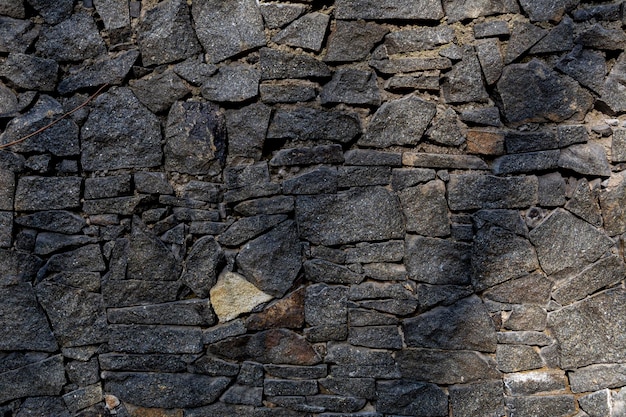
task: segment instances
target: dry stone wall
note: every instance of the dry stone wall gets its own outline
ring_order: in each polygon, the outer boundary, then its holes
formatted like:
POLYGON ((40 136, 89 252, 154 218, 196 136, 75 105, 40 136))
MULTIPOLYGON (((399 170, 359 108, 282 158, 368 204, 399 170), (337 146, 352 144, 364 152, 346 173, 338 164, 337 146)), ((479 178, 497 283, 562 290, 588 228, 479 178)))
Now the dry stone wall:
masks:
POLYGON ((362 417, 404 416, 615 417, 626 415, 626 303, 624 249, 626 226, 626 5, 619 1, 551 0, 192 0, 0 0, 0 385, 0 417, 98 416, 143 417, 277 416, 362 417))

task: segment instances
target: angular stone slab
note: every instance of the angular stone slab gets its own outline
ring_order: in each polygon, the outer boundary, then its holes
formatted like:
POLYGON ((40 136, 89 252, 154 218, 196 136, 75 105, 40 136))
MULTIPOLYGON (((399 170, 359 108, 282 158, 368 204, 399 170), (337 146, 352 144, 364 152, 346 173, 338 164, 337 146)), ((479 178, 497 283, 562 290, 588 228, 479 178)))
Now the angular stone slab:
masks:
POLYGON ((454 22, 469 19, 474 19, 481 16, 487 16, 495 14, 510 13, 519 13, 519 8, 516 2, 512 2, 508 0, 492 0, 486 1, 478 0, 474 0, 463 2, 457 2, 453 0, 443 0, 443 7, 450 22, 454 22))
POLYGON ((272 139, 287 138, 297 140, 329 140, 341 143, 347 143, 361 133, 362 130, 360 121, 357 114, 351 112, 319 110, 305 107, 291 110, 282 110, 278 109, 275 113, 270 124, 267 134, 267 139, 272 139))
POLYGON ((454 30, 448 26, 439 26, 431 28, 430 27, 415 29, 409 29, 392 32, 385 37, 385 44, 388 54, 396 54, 434 49, 438 46, 452 42, 455 38, 454 30))
POLYGON ((146 305, 176 301, 178 293, 182 285, 179 281, 153 281, 131 280, 105 280, 102 284, 102 293, 108 307, 120 307, 140 305, 146 305))
POLYGON ((474 174, 451 174, 448 186, 448 203, 451 210, 468 210, 486 208, 523 208, 532 206, 537 203, 538 182, 535 176, 502 177, 474 174))
POLYGON ((40 55, 58 61, 81 61, 89 58, 93 58, 106 52, 105 44, 99 32, 93 17, 89 13, 85 12, 76 13, 54 26, 42 32, 35 46, 40 55))
POLYGON ((107 372, 104 387, 106 392, 113 394, 121 400, 139 406, 155 408, 189 408, 210 404, 217 400, 230 382, 230 378, 183 373, 174 374, 168 373, 115 373, 107 372))
POLYGON ((186 96, 189 92, 189 87, 182 79, 171 70, 168 70, 159 74, 153 73, 139 79, 129 81, 131 89, 136 96, 148 109, 154 113, 159 113, 169 110, 172 104, 186 96))
POLYGON ((15 210, 21 211, 50 210, 72 208, 76 208, 80 206, 80 190, 82 182, 82 178, 76 177, 44 177, 26 176, 19 179, 16 190, 15 201, 15 210))
POLYGON ((215 315, 208 300, 191 299, 175 302, 154 304, 139 307, 111 308, 107 308, 107 318, 110 323, 115 324, 151 324, 199 326, 210 326, 216 323, 215 315))
POLYGON ((358 105, 370 105, 375 106, 380 105, 381 98, 377 82, 377 78, 375 73, 371 71, 364 71, 353 69, 338 69, 333 75, 332 80, 324 86, 320 95, 322 105, 329 104, 337 104, 342 103, 358 105))
POLYGON ((612 236, 626 232, 626 212, 622 209, 626 203, 626 173, 619 172, 612 174, 607 183, 606 187, 600 192, 600 205, 602 209, 602 218, 604 222, 605 231, 612 236))
POLYGON ((450 401, 454 416, 491 415, 505 415, 504 404, 504 394, 501 380, 494 380, 492 381, 483 381, 470 384, 456 385, 449 387, 450 401))
POLYGON ((379 397, 377 404, 377 410, 381 412, 394 414, 427 417, 442 417, 448 415, 448 400, 446 395, 440 388, 433 384, 420 382, 404 381, 381 381, 377 383, 377 390, 379 397))
POLYGON ((300 237, 306 239, 315 244, 324 245, 334 245, 365 241, 374 241, 401 238, 404 233, 404 223, 398 198, 382 187, 367 187, 365 188, 355 188, 332 195, 306 196, 297 196, 296 201, 296 216, 300 237))
POLYGON ((337 20, 335 30, 330 36, 328 42, 328 49, 323 61, 330 62, 336 62, 357 61, 366 58, 369 53, 376 43, 380 42, 388 31, 384 26, 371 22, 337 20))
POLYGON ((622 363, 614 364, 599 364, 582 367, 568 373, 571 388, 573 393, 596 391, 601 389, 622 387, 626 382, 626 365, 622 363))
POLYGON ((606 291, 577 303, 548 314, 548 325, 558 341, 560 348, 560 364, 565 369, 572 369, 599 363, 623 362, 626 350, 626 338, 620 330, 622 324, 626 316, 626 291, 619 288, 606 291), (575 332, 571 332, 570 329, 579 329, 575 332))
POLYGON ((220 246, 212 236, 204 236, 196 241, 192 247, 186 260, 184 271, 181 278, 199 297, 204 298, 208 296, 210 290, 217 280, 218 269, 224 260, 223 252, 220 246))
MULTIPOLYGON (((258 160, 261 158, 266 133, 270 120, 272 109, 264 104, 256 103, 241 109, 231 110, 227 110, 225 114, 228 137, 228 154, 248 157, 258 160)), ((263 96, 263 89, 261 93, 263 96)))
POLYGON ((577 144, 561 150, 558 162, 559 167, 572 170, 583 175, 609 177, 611 174, 611 169, 604 149, 601 145, 593 143, 577 144))
POLYGON ((496 348, 496 334, 494 324, 481 300, 476 296, 471 296, 455 303, 448 307, 437 307, 416 317, 403 320, 403 331, 407 346, 412 347, 460 350, 473 350, 485 352, 494 352, 496 348))
POLYGON ((150 354, 154 353, 161 354, 178 354, 180 353, 191 354, 201 353, 203 347, 202 342, 202 333, 200 327, 182 326, 148 325, 128 325, 117 324, 109 326, 109 338, 108 342, 110 347, 113 351, 127 353, 150 354))
POLYGON ((0 403, 4 403, 16 399, 31 396, 55 396, 60 394, 63 387, 66 383, 65 372, 62 355, 58 355, 49 358, 42 361, 33 363, 11 371, 0 374, 0 403))
POLYGON ((579 4, 580 0, 558 0, 550 1, 544 0, 540 1, 530 0, 521 0, 520 3, 524 11, 528 14, 531 21, 559 21, 565 13, 576 7, 579 4))
POLYGON ((123 28, 130 25, 130 16, 128 4, 125 0, 97 0, 93 2, 96 10, 103 21, 104 25, 107 30, 113 30, 123 28))
POLYGON ((335 13, 337 19, 347 19, 354 20, 361 19, 368 20, 391 19, 432 20, 440 20, 444 15, 440 0, 419 0, 415 1, 407 0, 338 0, 336 6, 337 9, 335 13))
POLYGON ((206 99, 217 102, 242 102, 255 97, 258 95, 258 87, 261 76, 260 72, 255 68, 249 65, 243 64, 236 64, 220 67, 218 72, 207 78, 201 88, 201 93, 206 99))
POLYGON ((462 285, 469 284, 471 276, 471 245, 464 243, 434 238, 408 235, 405 242, 405 262, 409 278, 422 282, 433 284, 455 284, 462 285))
POLYGON ((406 230, 410 232, 414 232, 422 235, 434 237, 443 237, 450 234, 450 222, 447 203, 445 197, 445 184, 439 180, 435 180, 422 185, 419 185, 405 189, 400 193, 400 198, 406 220, 406 230))
POLYGON ((218 279, 216 284, 211 289, 210 293, 211 299, 211 303, 219 319, 220 324, 234 319, 240 315, 251 311, 259 305, 272 300, 272 296, 261 291, 248 281, 242 275, 232 272, 226 272, 218 279))
POLYGON ((309 55, 303 54, 295 54, 276 50, 268 48, 262 48, 260 51, 260 62, 261 76, 262 80, 275 79, 304 78, 324 78, 332 76, 330 70, 324 63, 309 55))
POLYGON ((492 287, 484 292, 485 299, 503 303, 515 304, 518 303, 523 303, 546 305, 550 298, 552 282, 542 274, 536 273, 519 278, 510 280, 498 285, 492 287))
POLYGON ((319 52, 323 43, 330 18, 328 15, 318 12, 314 12, 305 15, 294 21, 288 26, 274 36, 271 40, 278 44, 288 45, 297 48, 319 52))
POLYGON ((265 25, 270 29, 277 29, 285 26, 303 14, 307 9, 306 5, 302 4, 260 4, 260 8, 265 25))
POLYGON ((447 103, 480 102, 485 101, 489 97, 483 84, 481 67, 479 60, 473 47, 469 46, 463 48, 461 61, 454 65, 452 69, 443 79, 442 89, 444 98, 447 103))
POLYGON ((538 226, 530 232, 530 239, 537 251, 538 258, 542 268, 549 275, 560 271, 577 270, 596 260, 613 246, 614 242, 602 231, 562 209, 557 209, 538 226))
POLYGON ((59 67, 56 61, 31 55, 19 53, 10 53, 8 58, 0 65, 0 75, 5 77, 19 88, 34 90, 48 91, 54 91, 56 84, 59 67))
POLYGON ((481 170, 489 169, 487 165, 481 158, 471 155, 456 155, 440 154, 422 153, 404 152, 402 156, 403 165, 428 168, 470 169, 481 170))
POLYGON ((135 217, 132 230, 128 255, 127 278, 130 279, 158 281, 174 281, 178 279, 182 268, 180 262, 161 240, 156 237, 152 231, 148 229, 135 217))

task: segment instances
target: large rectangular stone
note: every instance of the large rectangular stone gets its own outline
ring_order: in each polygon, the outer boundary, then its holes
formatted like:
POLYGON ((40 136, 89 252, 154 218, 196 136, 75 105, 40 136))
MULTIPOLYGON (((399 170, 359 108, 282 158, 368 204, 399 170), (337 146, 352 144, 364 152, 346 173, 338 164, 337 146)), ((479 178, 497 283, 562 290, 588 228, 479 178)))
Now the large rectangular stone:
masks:
POLYGON ((12 171, 4 170, 0 170, 0 210, 13 211, 14 196, 15 190, 15 175, 12 171))
POLYGON ((18 181, 15 198, 15 209, 19 211, 52 210, 58 209, 75 208, 80 207, 80 196, 82 179, 78 177, 44 177, 28 176, 22 178, 18 181))
POLYGON ((341 19, 361 19, 370 20, 391 19, 434 20, 438 20, 442 18, 444 14, 440 0, 338 0, 336 6, 336 18, 341 19))
POLYGON ((471 174, 451 174, 448 186, 448 202, 451 210, 469 210, 485 208, 499 209, 504 208, 523 208, 532 206, 537 204, 538 196, 538 181, 536 176, 498 177, 489 175, 471 174))
POLYGON ((492 169, 494 174, 501 175, 509 174, 530 173, 538 171, 553 170, 558 169, 558 162, 560 154, 559 150, 550 150, 548 151, 541 151, 515 154, 505 155, 500 157, 495 160, 492 169))
POLYGON ((198 353, 202 351, 202 333, 200 328, 196 327, 170 326, 140 325, 110 325, 110 334, 109 345, 112 350, 120 352, 137 353, 198 353))
POLYGON ((571 390, 575 393, 595 391, 606 388, 617 388, 626 385, 626 364, 620 363, 614 363, 610 364, 598 364, 580 368, 568 373, 571 390))
POLYGON ((66 382, 63 358, 60 354, 39 362, 33 363, 11 371, 0 374, 0 403, 4 403, 14 399, 31 396, 50 396, 59 395, 66 382))

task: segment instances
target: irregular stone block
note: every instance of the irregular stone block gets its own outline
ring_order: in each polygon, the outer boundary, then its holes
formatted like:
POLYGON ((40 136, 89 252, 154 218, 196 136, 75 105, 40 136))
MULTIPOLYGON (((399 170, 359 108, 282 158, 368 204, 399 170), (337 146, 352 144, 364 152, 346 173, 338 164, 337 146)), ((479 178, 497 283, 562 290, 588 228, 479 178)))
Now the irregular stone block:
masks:
POLYGON ((274 139, 287 138, 297 140, 330 140, 342 143, 347 143, 362 132, 360 121, 357 114, 351 112, 319 110, 305 107, 292 110, 277 110, 274 115, 270 124, 267 134, 267 139, 274 139))
POLYGON ((291 81, 286 81, 271 83, 264 83, 259 86, 260 93, 262 102, 270 104, 281 103, 294 103, 310 101, 314 99, 317 95, 316 88, 317 84, 308 81, 290 80, 291 81))
POLYGON ((210 293, 211 299, 211 303, 221 323, 223 323, 234 319, 240 315, 251 311, 259 305, 271 300, 272 296, 261 291, 239 274, 232 272, 227 272, 221 275, 217 282, 211 289, 210 293))
POLYGON ((436 237, 443 237, 450 234, 450 222, 447 203, 445 197, 445 185, 443 181, 435 180, 422 185, 417 186, 404 189, 399 195, 406 220, 406 230, 410 232, 415 232, 421 235, 436 237))
POLYGON ((412 166, 434 168, 465 169, 483 170, 488 168, 487 164, 482 159, 472 155, 454 155, 442 154, 420 153, 404 152, 402 157, 403 165, 412 166))
POLYGON ((365 243, 359 244, 355 247, 346 249, 346 263, 361 263, 384 262, 400 262, 404 256, 404 242, 400 241, 387 241, 389 242, 375 243, 365 243))
POLYGON ((578 269, 596 260, 612 246, 613 242, 606 234, 562 209, 557 209, 538 226, 530 232, 530 240, 536 248, 539 261, 544 271, 549 275, 560 271, 578 269))
POLYGON ((360 398, 371 399, 376 398, 375 381, 373 378, 341 378, 330 376, 329 377, 318 380, 319 385, 328 391, 334 394, 344 396, 352 396, 360 398))
POLYGON ((32 43, 37 37, 39 33, 39 27, 36 26, 28 20, 20 20, 9 17, 0 16, 0 51, 6 53, 10 52, 25 53, 32 43))
POLYGON ((560 21, 564 14, 577 6, 580 0, 567 0, 545 1, 521 0, 520 2, 522 9, 528 14, 531 21, 560 21))
POLYGON ((262 311, 251 315, 246 321, 246 328, 249 330, 264 330, 272 328, 285 328, 298 329, 304 327, 305 315, 304 305, 305 293, 304 287, 299 289, 287 295, 282 299, 272 303, 262 311))
POLYGON ((15 417, 39 416, 43 416, 47 414, 51 414, 60 417, 72 417, 62 398, 56 397, 42 396, 44 397, 30 397, 25 399, 15 417))
POLYGON ((220 246, 212 236, 204 236, 196 241, 192 247, 187 258, 184 271, 181 278, 183 282, 191 288, 199 297, 204 298, 209 295, 209 291, 216 283, 218 271, 224 260, 224 255, 220 246))
POLYGON ((589 298, 580 302, 548 314, 548 325, 560 344, 560 364, 565 369, 571 369, 602 362, 622 362, 626 340, 615 328, 619 323, 624 314, 624 301, 626 294, 623 289, 612 289, 589 298), (580 329, 581 331, 573 333, 567 330, 574 328, 580 329), (606 320, 607 316, 615 320, 606 320))
POLYGON ((385 413, 389 413, 424 417, 429 416, 433 417, 444 416, 448 415, 448 400, 446 395, 440 388, 433 384, 418 382, 399 380, 401 381, 383 381, 377 382, 377 391, 379 395, 379 399, 377 402, 377 410, 385 413))
POLYGON ((426 134, 430 140, 438 144, 449 146, 457 146, 462 144, 465 140, 465 135, 455 111, 451 109, 448 109, 442 112, 439 112, 433 120, 431 125, 426 134))
POLYGON ((424 58, 414 57, 409 57, 405 58, 380 59, 373 59, 368 64, 379 72, 385 74, 410 73, 410 72, 436 70, 445 70, 452 67, 452 63, 449 58, 441 57, 424 58))
POLYGON ((281 31, 272 37, 272 41, 278 44, 288 45, 297 48, 301 48, 318 52, 321 50, 330 18, 328 15, 318 12, 314 12, 305 15, 294 21, 281 31))
POLYGON ((420 140, 430 122, 435 115, 436 111, 436 106, 432 103, 424 101, 416 97, 409 97, 384 103, 376 112, 372 118, 366 132, 359 140, 359 144, 363 146, 387 147, 393 145, 416 145, 420 140))
POLYGON ((462 385, 454 385, 449 388, 450 402, 454 416, 467 417, 474 415, 504 415, 504 395, 501 381, 495 380, 462 385))
POLYGON ((0 402, 4 403, 16 399, 31 396, 56 396, 60 394, 63 387, 66 383, 65 370, 63 363, 63 358, 60 354, 44 360, 27 365, 1 374, 0 383, 0 402))
POLYGON ((326 284, 315 284, 310 286, 306 290, 304 304, 304 310, 306 323, 312 326, 337 325, 347 325, 347 300, 348 288, 343 286, 330 286, 326 284))
POLYGON ((348 19, 355 20, 359 19, 370 20, 389 19, 434 20, 439 20, 444 16, 443 9, 439 0, 420 0, 416 1, 398 0, 386 0, 382 1, 364 0, 340 0, 337 2, 336 19, 348 19))
POLYGON ((521 415, 529 415, 545 413, 548 415, 556 417, 566 417, 574 414, 576 410, 576 402, 573 395, 561 395, 559 396, 540 396, 518 397, 508 397, 505 402, 509 409, 515 409, 521 415))
POLYGON ((107 318, 110 323, 115 324, 153 324, 176 325, 201 326, 210 326, 216 323, 215 315, 211 307, 211 303, 207 300, 190 299, 182 301, 149 305, 139 307, 109 308, 107 311, 107 318))
POLYGON ((439 89, 440 71, 435 70, 433 71, 425 71, 416 75, 394 75, 385 82, 384 87, 387 90, 394 91, 398 90, 403 91, 410 89, 433 91, 438 91, 439 89))
POLYGON ((376 106, 380 105, 381 99, 377 83, 377 78, 375 73, 371 71, 364 71, 353 69, 346 69, 340 68, 333 74, 333 78, 323 88, 320 95, 321 104, 335 104, 342 103, 360 105, 369 105, 376 106))
POLYGON ((0 3, 0 14, 3 15, 18 19, 23 19, 25 16, 25 11, 24 4, 22 0, 17 1, 7 0, 2 0, 0 3))
POLYGON ((478 297, 473 296, 459 301, 448 307, 437 307, 416 317, 403 320, 403 330, 406 344, 411 347, 442 349, 473 350, 493 353, 496 349, 496 338, 495 327, 484 305, 478 297))
POLYGON ((392 188, 396 191, 400 191, 417 185, 421 183, 425 183, 431 180, 434 180, 436 176, 435 170, 423 168, 397 168, 392 170, 392 188))
POLYGON ((626 35, 620 29, 612 29, 606 28, 600 24, 597 23, 584 31, 575 39, 575 43, 589 48, 609 50, 622 50, 626 44, 626 35))
POLYGON ((451 174, 448 186, 448 203, 451 210, 468 210, 484 208, 522 208, 535 205, 537 201, 538 182, 536 177, 532 176, 506 177, 499 177, 475 174, 451 174))
POLYGON ((512 331, 508 332, 499 332, 497 335, 498 343, 505 344, 519 345, 540 346, 548 346, 554 343, 554 339, 542 332, 532 331, 512 331))
POLYGON ((443 78, 442 90, 446 103, 459 103, 476 101, 479 102, 484 101, 489 97, 483 84, 482 79, 481 67, 475 51, 473 47, 469 46, 463 48, 462 55, 462 60, 453 66, 452 70, 443 78))
POLYGON ((556 52, 566 52, 571 51, 574 46, 574 22, 566 15, 557 26, 552 28, 549 33, 538 42, 530 49, 530 53, 534 54, 538 54, 556 52))
POLYGON ((578 399, 579 405, 583 410, 588 412, 590 416, 610 415, 613 407, 611 395, 612 393, 607 388, 581 397, 578 399))
POLYGON ((593 101, 590 94, 571 79, 557 75, 541 61, 534 59, 528 63, 510 65, 505 68, 501 77, 497 84, 503 103, 505 117, 510 123, 515 124, 534 122, 560 122, 573 117, 580 119, 590 110, 593 101))
POLYGON ((492 21, 474 24, 474 37, 477 39, 500 36, 506 36, 510 34, 509 26, 507 21, 502 20, 496 20, 492 21))
POLYGON ((102 294, 108 307, 121 307, 137 305, 146 305, 176 301, 178 292, 182 284, 177 281, 153 281, 131 280, 107 280, 102 282, 102 294))
POLYGON ((261 162, 253 164, 238 165, 226 167, 224 171, 224 181, 227 187, 231 189, 240 188, 253 185, 261 185, 270 182, 270 176, 268 166, 266 162, 261 162))
POLYGON ((566 379, 564 371, 556 370, 551 370, 547 371, 536 371, 507 375, 504 379, 504 384, 507 394, 513 396, 520 396, 540 394, 555 392, 566 392, 566 379))
POLYGON ((546 175, 538 176, 538 202, 541 207, 555 207, 565 205, 566 184, 564 179, 560 173, 554 172, 546 175))
POLYGON ((94 3, 96 10, 103 21, 104 25, 107 30, 111 30, 120 29, 130 25, 130 15, 129 6, 127 2, 123 0, 95 0, 94 3))
MULTIPOLYGON (((105 44, 91 15, 86 12, 80 12, 72 15, 58 24, 48 28, 42 32, 35 46, 37 51, 41 56, 59 61, 80 61, 98 56, 106 52, 105 44)), ((53 7, 57 8, 56 3, 53 7)))
POLYGON ((278 197, 262 198, 247 201, 237 204, 234 209, 237 212, 245 216, 251 216, 265 214, 273 214, 288 213, 294 210, 294 197, 290 196, 276 196, 278 197))
POLYGON ((196 34, 208 56, 208 58, 213 64, 228 58, 258 47, 265 46, 266 42, 264 32, 263 19, 256 1, 250 0, 229 0, 225 2, 213 0, 192 4, 192 13, 196 34))
POLYGON ((199 56, 193 56, 173 67, 174 72, 186 81, 195 86, 200 86, 211 76, 218 70, 217 66, 212 64, 208 64, 204 62, 203 58, 200 54, 199 56))
POLYGON ((509 373, 524 371, 541 368, 543 366, 543 362, 539 354, 532 346, 508 344, 498 344, 496 351, 496 359, 498 366, 498 370, 509 373))
POLYGON ((13 229, 13 224, 14 216, 12 212, 0 212, 0 247, 7 248, 11 247, 12 243, 13 229))
POLYGON ((26 211, 58 209, 73 208, 79 207, 80 203, 80 188, 82 183, 82 179, 77 177, 35 177, 27 176, 19 179, 15 194, 15 209, 21 211, 26 211))
POLYGON ((324 58, 325 62, 337 62, 358 61, 366 58, 372 49, 388 32, 386 28, 373 22, 337 20, 335 30, 330 36, 328 42, 327 52, 324 58))
POLYGON ((505 154, 504 145, 504 136, 501 132, 497 131, 477 129, 470 129, 467 133, 467 152, 471 154, 494 156, 505 154))
POLYGON ((532 330, 541 331, 545 330, 546 324, 547 312, 543 307, 532 305, 513 305, 509 315, 503 320, 503 328, 515 331, 521 331, 532 330))
POLYGON ((365 327, 350 327, 348 339, 349 343, 356 346, 362 346, 371 348, 386 349, 401 349, 403 345, 402 341, 402 337, 397 326, 367 326, 365 327))
POLYGON ((302 265, 300 248, 295 221, 286 221, 276 227, 269 232, 247 243, 241 250, 236 260, 241 273, 260 290, 277 297, 282 297, 292 285, 302 265))
POLYGON ((226 146, 226 135, 223 116, 219 115, 217 106, 210 103, 188 102, 176 102, 171 108, 165 130, 166 143, 164 149, 166 170, 200 175, 202 174, 215 175, 221 170, 226 146))
MULTIPOLYGON (((155 5, 143 14, 140 20, 138 31, 138 40, 142 55, 142 63, 146 66, 158 64, 163 64, 191 57, 201 51, 200 45, 192 27, 189 15, 189 8, 186 2, 179 0, 169 0, 155 5)), ((196 21, 196 26, 201 25, 201 22, 196 21)), ((200 18, 206 18, 203 14, 200 18)))
POLYGON ((141 353, 145 354, 158 353, 174 354, 185 353, 193 354, 202 352, 202 334, 200 328, 196 327, 180 326, 146 325, 127 325, 117 324, 109 326, 109 345, 113 351, 128 353, 141 353))
POLYGON ((73 413, 76 413, 81 410, 87 408, 96 404, 103 400, 103 394, 101 385, 98 383, 86 387, 82 387, 76 390, 69 392, 62 397, 69 411, 73 413))
POLYGON ((443 0, 443 6, 446 14, 450 22, 454 22, 469 19, 474 19, 481 16, 487 16, 495 14, 510 13, 519 13, 519 8, 516 3, 506 0, 492 0, 488 1, 474 0, 462 3, 455 2, 454 0, 443 0))
POLYGON ((452 42, 455 38, 454 30, 448 26, 437 26, 439 27, 401 30, 389 33, 385 38, 385 44, 388 54, 396 54, 434 49, 438 46, 452 42))
POLYGON ((107 372, 104 387, 105 391, 117 396, 123 401, 136 405, 146 407, 169 408, 190 408, 210 404, 217 400, 230 382, 230 378, 222 377, 211 377, 203 375, 184 373, 171 374, 167 373, 137 373, 127 372, 119 373, 107 372))
POLYGON ((361 189, 356 188, 333 195, 323 195, 312 197, 299 195, 296 199, 296 216, 300 236, 315 244, 326 245, 335 245, 363 241, 374 241, 398 238, 403 236, 404 226, 398 199, 389 192, 381 187, 369 187, 361 189))
POLYGON ((305 274, 308 280, 315 282, 324 282, 334 284, 354 284, 359 283, 364 280, 365 276, 357 273, 345 267, 320 259, 315 259, 304 262, 305 274))
POLYGON ((562 58, 557 64, 556 68, 575 79, 582 85, 590 89, 599 95, 603 93, 604 80, 607 70, 604 54, 600 52, 583 49, 578 45, 574 50, 562 58))
POLYGON ((621 54, 615 63, 609 74, 605 79, 604 90, 600 100, 607 106, 609 111, 616 113, 625 111, 626 107, 626 101, 623 96, 624 88, 622 83, 626 78, 626 54, 621 54))
POLYGON ((495 160, 492 168, 495 175, 500 175, 526 173, 531 173, 537 171, 553 170, 558 168, 558 164, 560 153, 557 149, 550 151, 531 152, 512 155, 505 155, 495 160))
POLYGON ((339 365, 331 367, 331 376, 341 378, 350 377, 387 378, 400 378, 397 366, 392 356, 390 351, 379 350, 375 350, 363 347, 352 346, 344 343, 328 342, 328 352, 325 359, 325 362, 339 365))
POLYGON ((264 382, 263 390, 265 395, 276 396, 285 396, 308 395, 314 395, 318 393, 317 381, 307 380, 289 380, 267 379, 264 382))
POLYGON ((218 241, 222 244, 228 246, 238 246, 272 228, 287 219, 287 215, 256 215, 258 216, 248 217, 240 219, 234 223, 223 233, 219 236, 218 241))
POLYGON ((161 240, 156 237, 151 230, 148 229, 135 217, 133 225, 128 253, 127 278, 130 279, 160 281, 174 281, 178 279, 182 268, 180 262, 161 240))
POLYGON ((626 379, 626 365, 617 363, 612 364, 599 364, 578 368, 568 373, 571 389, 575 393, 595 391, 601 389, 622 387, 626 379))
POLYGON ((573 145, 561 150, 560 156, 558 161, 559 167, 572 170, 581 174, 587 175, 607 177, 611 176, 611 171, 604 148, 600 145, 591 143, 581 144, 573 145))
POLYGON ((267 28, 272 29, 278 29, 290 23, 304 13, 307 9, 306 5, 302 4, 260 4, 259 6, 263 17, 264 22, 267 28))
POLYGON ((88 199, 95 199, 111 197, 116 197, 121 195, 130 194, 131 190, 131 177, 129 173, 125 175, 117 175, 105 177, 87 178, 85 180, 85 186, 84 196, 88 199))
POLYGON ((10 53, 6 60, 0 66, 0 75, 6 78, 17 87, 25 89, 47 91, 54 91, 56 85, 58 69, 58 64, 52 59, 48 59, 20 53, 10 53))
POLYGON ((510 280, 492 287, 483 293, 486 299, 502 303, 508 303, 512 304, 519 303, 529 303, 542 305, 546 305, 549 300, 552 287, 552 281, 547 278, 542 274, 536 273, 519 278, 510 280))
POLYGON ((401 153, 380 151, 368 149, 352 149, 345 152, 344 156, 346 165, 369 166, 402 166, 401 153))
POLYGON ((378 185, 387 185, 390 183, 391 175, 391 167, 381 166, 367 167, 369 166, 350 166, 346 167, 339 167, 338 172, 338 185, 340 188, 373 186, 378 185))
POLYGON ((532 24, 523 22, 514 22, 512 26, 511 40, 509 42, 504 62, 506 64, 510 64, 524 54, 524 53, 548 34, 548 30, 532 24))
POLYGON ((158 113, 168 110, 172 104, 186 96, 189 92, 189 87, 185 84, 181 78, 172 71, 169 70, 159 74, 153 73, 147 76, 137 80, 131 80, 129 84, 132 91, 139 100, 154 113, 158 113))
POLYGON ((294 54, 263 47, 260 51, 260 60, 261 80, 276 79, 299 78, 325 78, 331 76, 331 72, 327 65, 313 57, 305 54, 294 54))
POLYGON ((202 95, 209 100, 219 102, 242 102, 257 96, 260 79, 260 72, 252 66, 241 64, 220 67, 217 73, 208 78, 202 86, 202 95))
POLYGON ((464 243, 419 236, 406 236, 405 246, 405 262, 409 278, 422 282, 433 284, 468 284, 471 277, 470 263, 471 257, 471 245, 464 243))
POLYGON ((265 136, 270 119, 272 109, 262 104, 253 104, 238 110, 227 110, 225 114, 226 124, 228 135, 228 154, 254 158, 256 160, 260 159, 262 152, 265 136))
MULTIPOLYGON (((502 123, 500 119, 500 113, 498 107, 484 107, 486 108, 470 109, 462 111, 459 117, 461 121, 467 123, 486 126, 501 127, 502 123)), ((500 132, 496 132, 487 130, 473 130, 467 131, 469 143, 469 138, 470 132, 487 134, 490 133, 499 137, 500 132)), ((479 153, 470 150, 468 143, 468 151, 471 153, 479 153)))
POLYGON ((95 87, 104 84, 118 85, 122 83, 132 66, 139 56, 139 52, 135 50, 130 50, 108 55, 104 55, 95 59, 86 61, 81 65, 70 68, 68 75, 61 80, 57 89, 60 94, 67 94, 86 87, 95 87))
MULTIPOLYGON (((607 233, 613 236, 622 233, 626 230, 626 214, 622 209, 623 205, 626 200, 626 175, 620 173, 616 173, 611 175, 605 188, 600 192, 600 205, 602 208, 602 218, 604 221, 604 226, 607 233)), ((597 201, 592 195, 587 184, 587 189, 583 189, 589 197, 581 201, 584 205, 579 203, 579 208, 586 213, 590 213, 590 218, 597 219, 597 201)), ((602 221, 594 225, 602 225, 602 221)))

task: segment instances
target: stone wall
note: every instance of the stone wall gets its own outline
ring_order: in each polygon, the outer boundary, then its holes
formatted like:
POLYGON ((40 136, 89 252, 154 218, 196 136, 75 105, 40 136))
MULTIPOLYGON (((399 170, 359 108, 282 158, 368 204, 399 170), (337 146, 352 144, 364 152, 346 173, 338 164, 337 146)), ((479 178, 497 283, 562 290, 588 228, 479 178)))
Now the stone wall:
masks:
POLYGON ((623 2, 572 0, 306 0, 290 2, 242 0, 0 0, 0 145, 0 167, 0 417, 128 416, 133 417, 288 416, 353 417, 412 416, 433 417, 626 416, 626 271, 623 236, 626 231, 626 63, 625 8, 623 2), (77 107, 72 114, 49 127, 49 123, 77 107))

